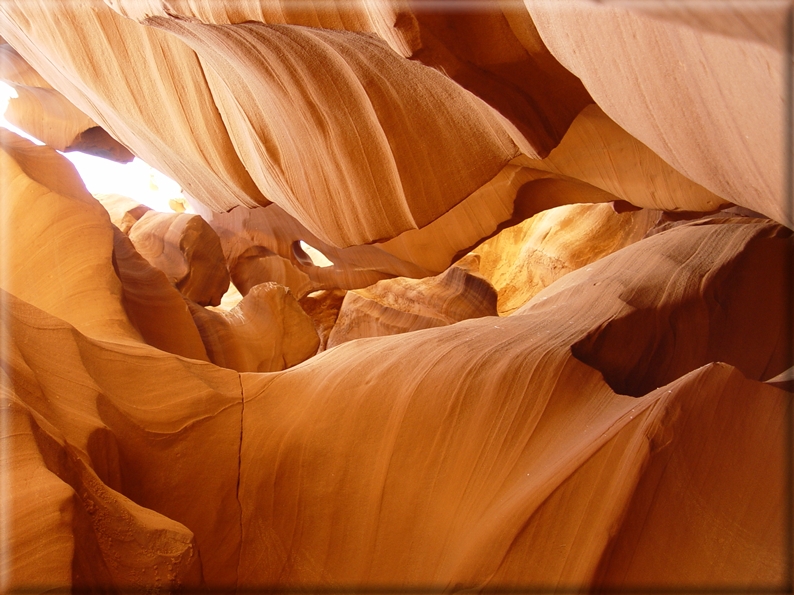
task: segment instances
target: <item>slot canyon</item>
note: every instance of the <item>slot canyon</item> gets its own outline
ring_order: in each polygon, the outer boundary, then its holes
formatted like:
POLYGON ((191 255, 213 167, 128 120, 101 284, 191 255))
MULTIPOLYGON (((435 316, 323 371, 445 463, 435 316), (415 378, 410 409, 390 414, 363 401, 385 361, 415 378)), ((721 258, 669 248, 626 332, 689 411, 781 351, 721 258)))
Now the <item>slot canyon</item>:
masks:
POLYGON ((449 0, 0 0, 0 80, 15 90, 4 117, 43 145, 0 129, 0 590, 4 593, 792 593, 792 243, 791 164, 792 7, 789 1, 449 0), (66 154, 77 151, 124 164, 138 157, 179 184, 185 200, 162 213, 122 193, 91 193, 66 154))

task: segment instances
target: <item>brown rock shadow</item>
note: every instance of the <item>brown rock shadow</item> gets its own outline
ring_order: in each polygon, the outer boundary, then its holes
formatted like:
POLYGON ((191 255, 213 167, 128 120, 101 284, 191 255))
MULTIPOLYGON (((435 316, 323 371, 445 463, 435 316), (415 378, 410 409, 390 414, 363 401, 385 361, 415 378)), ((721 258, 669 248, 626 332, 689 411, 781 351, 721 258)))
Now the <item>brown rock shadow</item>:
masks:
POLYGON ((620 394, 640 397, 710 362, 724 362, 736 367, 749 379, 767 381, 789 368, 792 354, 787 340, 786 323, 789 318, 789 292, 791 284, 792 239, 790 230, 777 226, 762 236, 757 236, 728 265, 702 276, 699 289, 684 292, 682 300, 658 302, 661 297, 648 288, 640 287, 620 297, 628 307, 570 347, 573 355, 582 362, 600 371, 611 388, 620 394))

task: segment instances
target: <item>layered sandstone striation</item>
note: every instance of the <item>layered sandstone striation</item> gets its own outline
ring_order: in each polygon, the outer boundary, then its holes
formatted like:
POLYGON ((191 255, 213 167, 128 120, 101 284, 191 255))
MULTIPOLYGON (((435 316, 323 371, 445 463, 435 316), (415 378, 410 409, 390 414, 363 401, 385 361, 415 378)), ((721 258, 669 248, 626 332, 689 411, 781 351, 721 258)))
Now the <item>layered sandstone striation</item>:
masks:
POLYGON ((243 372, 265 372, 278 371, 295 365, 316 354, 320 341, 311 318, 303 310, 287 288, 270 281, 253 287, 241 301, 229 311, 219 311, 202 307, 190 302, 190 311, 197 326, 211 361, 217 365, 243 372))
POLYGON ((59 3, 48 0, 6 0, 0 4, 0 78, 17 89, 6 116, 46 146, 0 130, 0 589, 4 592, 364 591, 788 592, 790 586, 790 455, 792 379, 792 210, 784 198, 784 14, 776 3, 727 3, 718 10, 666 2, 541 2, 444 5, 419 0, 371 2, 184 0, 114 0, 59 3), (121 160, 139 156, 175 179, 186 193, 169 214, 158 212, 122 194, 91 196, 63 150, 81 150, 121 160))
POLYGON ((502 231, 476 248, 475 253, 480 257, 479 272, 492 283, 498 293, 498 310, 500 315, 509 315, 526 303, 537 293, 565 275, 643 238, 652 228, 658 216, 655 211, 645 210, 618 213, 611 204, 577 204, 551 208, 502 231))
POLYGON ((219 305, 223 294, 228 290, 230 281, 218 236, 200 216, 183 213, 163 213, 149 210, 128 230, 128 235, 137 252, 153 266, 163 271, 169 280, 185 297, 202 305, 219 305))
POLYGON ((364 289, 350 291, 346 293, 327 343, 331 347, 354 339, 390 335, 453 324, 468 319, 497 315, 496 307, 497 295, 495 289, 483 278, 471 271, 478 268, 479 258, 473 255, 437 276, 418 280, 405 278, 384 280, 364 289))
POLYGON ((7 43, 1 43, 0 48, 0 81, 10 86, 17 95, 9 101, 5 114, 6 120, 32 136, 61 151, 73 151, 77 150, 123 163, 133 161, 134 155, 126 148, 75 106, 63 95, 56 90, 42 77, 7 43))
POLYGON ((784 181, 785 161, 781 147, 786 115, 784 29, 779 26, 786 18, 787 4, 772 3, 763 7, 739 6, 726 3, 718 8, 707 5, 676 6, 666 3, 637 8, 624 1, 602 6, 583 0, 575 0, 555 9, 552 3, 536 3, 531 12, 538 31, 552 54, 582 81, 603 111, 685 176, 731 202, 756 210, 788 225, 794 224, 791 212, 787 212, 784 181))

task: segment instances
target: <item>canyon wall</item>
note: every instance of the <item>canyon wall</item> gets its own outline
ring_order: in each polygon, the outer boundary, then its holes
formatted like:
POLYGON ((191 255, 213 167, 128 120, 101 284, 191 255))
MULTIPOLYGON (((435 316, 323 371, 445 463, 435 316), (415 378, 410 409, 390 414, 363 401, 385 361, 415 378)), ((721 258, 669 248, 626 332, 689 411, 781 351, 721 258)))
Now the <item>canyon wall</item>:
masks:
POLYGON ((714 6, 579 0, 441 4, 419 0, 89 0, 4 0, 0 5, 0 79, 17 90, 5 117, 45 145, 0 130, 0 502, 0 588, 5 592, 429 592, 787 592, 791 586, 792 369, 792 204, 787 176, 789 3, 716 2, 714 6), (139 157, 180 183, 190 212, 159 213, 123 195, 92 195, 62 151, 76 150, 123 162, 139 157))

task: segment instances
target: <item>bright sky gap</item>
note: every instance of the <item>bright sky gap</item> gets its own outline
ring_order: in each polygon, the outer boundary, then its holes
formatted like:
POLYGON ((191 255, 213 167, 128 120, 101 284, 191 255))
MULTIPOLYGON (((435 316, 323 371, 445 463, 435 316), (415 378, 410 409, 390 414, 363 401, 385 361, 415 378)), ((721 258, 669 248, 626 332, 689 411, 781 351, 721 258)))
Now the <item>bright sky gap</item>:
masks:
MULTIPOLYGON (((129 197, 158 211, 173 212, 168 203, 170 199, 184 199, 179 185, 174 181, 136 157, 133 161, 127 164, 122 164, 76 151, 61 153, 74 164, 90 193, 95 194, 118 194, 129 197)), ((44 144, 6 121, 5 113, 9 100, 17 96, 15 90, 9 85, 0 81, 0 126, 24 137, 39 145, 44 144)))

